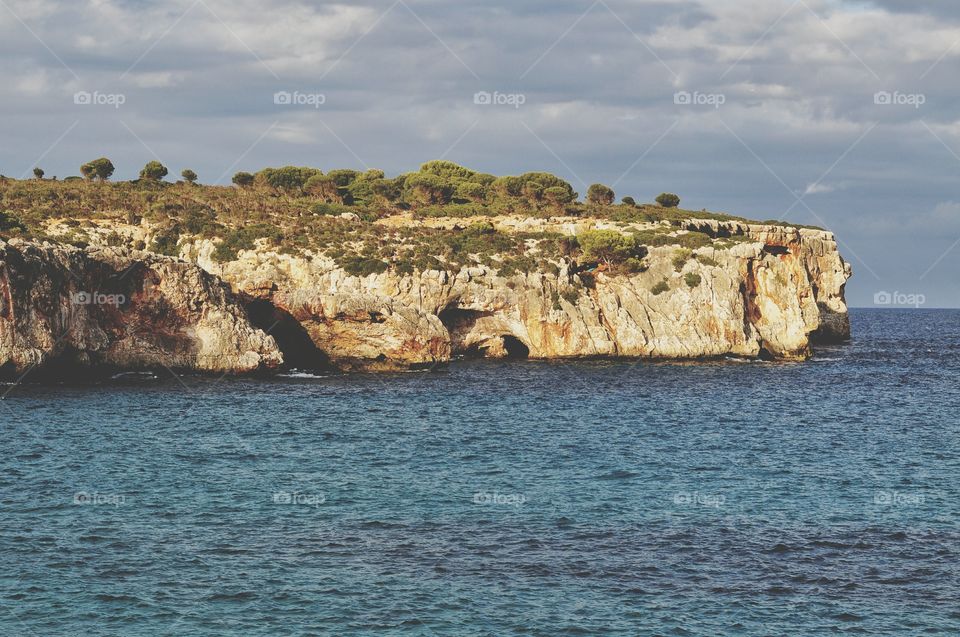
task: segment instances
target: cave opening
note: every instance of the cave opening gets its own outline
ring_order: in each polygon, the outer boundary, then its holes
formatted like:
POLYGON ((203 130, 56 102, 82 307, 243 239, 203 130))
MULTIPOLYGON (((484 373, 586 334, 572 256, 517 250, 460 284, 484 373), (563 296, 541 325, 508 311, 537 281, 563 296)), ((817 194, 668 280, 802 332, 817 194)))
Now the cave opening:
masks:
POLYGON ((287 311, 277 307, 268 300, 257 299, 248 303, 246 307, 249 318, 252 324, 274 338, 283 355, 285 367, 312 371, 333 369, 328 356, 316 347, 305 328, 287 311))
POLYGON ((503 343, 507 359, 526 359, 529 355, 529 348, 519 339, 511 335, 503 335, 503 343))

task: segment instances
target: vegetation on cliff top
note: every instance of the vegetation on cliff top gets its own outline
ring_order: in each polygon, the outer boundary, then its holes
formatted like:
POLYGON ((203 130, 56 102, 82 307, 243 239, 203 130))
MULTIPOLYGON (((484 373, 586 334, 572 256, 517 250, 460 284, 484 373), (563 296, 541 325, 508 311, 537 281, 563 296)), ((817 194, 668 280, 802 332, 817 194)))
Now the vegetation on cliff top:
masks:
MULTIPOLYGON (((738 217, 679 209, 679 197, 666 193, 658 197, 659 204, 637 204, 631 196, 616 204, 614 190, 599 183, 590 187, 583 203, 570 183, 548 173, 534 172, 502 177, 477 172, 447 161, 427 161, 418 171, 390 178, 379 170, 322 170, 306 167, 266 168, 254 174, 237 172, 230 187, 198 185, 196 172, 183 169, 184 182, 164 182, 169 170, 158 161, 148 162, 134 182, 110 182, 115 167, 108 158, 99 158, 80 167, 85 178, 45 179, 42 169, 34 170, 35 180, 16 180, 0 177, 0 236, 47 238, 83 245, 93 240, 176 256, 185 241, 204 238, 216 241, 214 260, 228 261, 262 241, 290 254, 306 250, 325 253, 353 274, 368 274, 394 268, 401 272, 439 268, 454 270, 477 263, 495 267, 503 274, 533 271, 555 271, 560 258, 571 256, 629 271, 641 270, 646 248, 675 244, 690 250, 718 243, 701 232, 676 232, 677 226, 690 219, 746 221, 738 217), (471 222, 471 217, 497 218, 505 216, 535 218, 580 217, 634 225, 631 236, 613 230, 588 232, 575 237, 549 232, 502 232, 486 221, 471 222), (404 213, 417 218, 463 218, 451 228, 428 228, 421 225, 376 223, 404 213), (116 223, 116 230, 104 236, 103 227, 116 223), (48 234, 52 225, 61 228, 53 238, 48 234)), ((738 240, 734 237, 723 240, 725 245, 738 240)))

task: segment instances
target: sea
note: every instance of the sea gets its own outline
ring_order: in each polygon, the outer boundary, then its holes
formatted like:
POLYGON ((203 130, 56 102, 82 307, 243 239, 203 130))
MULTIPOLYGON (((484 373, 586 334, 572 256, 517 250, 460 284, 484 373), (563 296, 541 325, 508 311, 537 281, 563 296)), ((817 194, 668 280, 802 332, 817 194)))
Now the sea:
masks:
POLYGON ((463 361, 423 373, 330 375, 294 371, 273 379, 142 373, 54 386, 24 381, 0 389, 0 636, 75 636, 631 636, 960 635, 960 310, 852 310, 853 338, 849 344, 821 346, 809 362, 463 361))

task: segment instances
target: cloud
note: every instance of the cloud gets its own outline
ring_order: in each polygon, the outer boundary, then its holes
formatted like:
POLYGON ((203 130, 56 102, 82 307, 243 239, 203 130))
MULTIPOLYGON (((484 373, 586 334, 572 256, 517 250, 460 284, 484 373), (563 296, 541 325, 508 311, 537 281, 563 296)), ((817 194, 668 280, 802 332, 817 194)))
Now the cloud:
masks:
POLYGON ((817 182, 809 184, 805 190, 804 195, 824 194, 834 192, 837 187, 830 185, 817 182))

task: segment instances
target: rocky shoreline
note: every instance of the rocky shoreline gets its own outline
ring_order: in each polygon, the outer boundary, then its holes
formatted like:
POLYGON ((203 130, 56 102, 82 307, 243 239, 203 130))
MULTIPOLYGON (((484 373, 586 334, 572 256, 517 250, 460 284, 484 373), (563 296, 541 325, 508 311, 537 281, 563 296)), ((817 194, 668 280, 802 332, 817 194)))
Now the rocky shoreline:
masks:
POLYGON ((41 374, 67 370, 139 370, 163 368, 223 374, 270 372, 290 367, 363 371, 393 371, 432 367, 462 356, 556 359, 610 357, 669 359, 698 359, 724 356, 801 360, 808 358, 815 343, 841 341, 850 337, 844 286, 851 273, 829 231, 694 218, 681 227, 718 238, 737 236, 743 240, 725 250, 709 246, 696 249, 681 263, 671 246, 650 247, 643 271, 630 274, 608 272, 563 258, 556 274, 539 271, 502 276, 492 267, 480 265, 449 271, 438 269, 402 274, 392 270, 361 276, 351 275, 323 254, 287 254, 264 245, 239 252, 235 260, 220 264, 211 258, 216 243, 200 239, 183 246, 180 259, 127 248, 90 245, 86 248, 17 239, 0 242, 0 375, 10 379, 35 369, 41 374))

